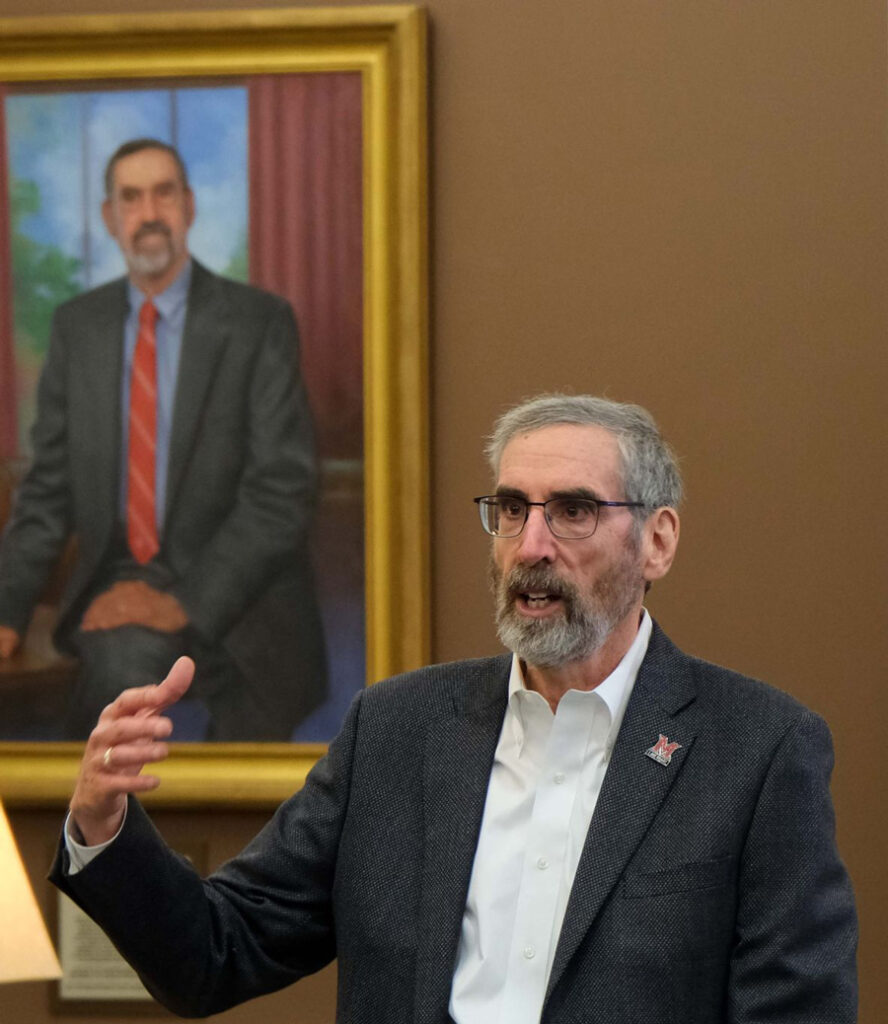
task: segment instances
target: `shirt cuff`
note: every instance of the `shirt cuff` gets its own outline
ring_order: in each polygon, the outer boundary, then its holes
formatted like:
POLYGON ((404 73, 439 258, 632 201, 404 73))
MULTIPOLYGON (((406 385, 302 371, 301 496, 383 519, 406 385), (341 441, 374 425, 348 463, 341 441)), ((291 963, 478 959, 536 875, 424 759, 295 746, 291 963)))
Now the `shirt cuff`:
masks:
POLYGON ((127 812, 125 808, 120 827, 115 835, 103 843, 93 846, 89 846, 77 841, 75 834, 76 826, 69 811, 66 818, 63 832, 65 845, 69 856, 69 864, 68 875, 75 875, 84 868, 112 843, 116 840, 123 828, 127 812))

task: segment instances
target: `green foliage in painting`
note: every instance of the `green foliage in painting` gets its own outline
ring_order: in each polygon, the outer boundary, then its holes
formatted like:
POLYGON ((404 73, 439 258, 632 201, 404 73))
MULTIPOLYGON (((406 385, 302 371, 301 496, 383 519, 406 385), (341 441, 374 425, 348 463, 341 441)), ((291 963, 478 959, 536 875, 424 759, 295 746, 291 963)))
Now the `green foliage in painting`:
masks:
POLYGON ((249 282, 248 250, 246 232, 241 232, 237 245, 227 265, 222 272, 224 276, 245 283, 249 282))
POLYGON ((39 188, 34 181, 13 178, 10 196, 14 326, 17 351, 41 356, 45 353, 54 309, 62 302, 77 295, 81 289, 78 277, 81 261, 66 254, 57 246, 40 242, 30 237, 23 227, 23 222, 28 216, 39 212, 41 202, 39 188))

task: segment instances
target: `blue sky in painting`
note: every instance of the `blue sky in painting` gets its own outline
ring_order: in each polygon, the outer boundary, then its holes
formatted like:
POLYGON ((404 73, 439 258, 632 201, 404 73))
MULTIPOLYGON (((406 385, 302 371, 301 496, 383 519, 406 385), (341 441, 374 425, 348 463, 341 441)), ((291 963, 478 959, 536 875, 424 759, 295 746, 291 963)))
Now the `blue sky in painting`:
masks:
POLYGON ((91 287, 123 273, 124 266, 116 245, 107 235, 100 217, 103 169, 108 158, 120 143, 137 136, 152 136, 177 145, 184 158, 197 199, 197 218, 189 239, 193 255, 215 270, 223 272, 245 239, 247 227, 247 96, 243 87, 201 88, 14 95, 6 99, 9 159, 12 176, 34 180, 40 189, 41 211, 23 222, 23 231, 39 242, 52 243, 84 262, 82 286, 91 287))

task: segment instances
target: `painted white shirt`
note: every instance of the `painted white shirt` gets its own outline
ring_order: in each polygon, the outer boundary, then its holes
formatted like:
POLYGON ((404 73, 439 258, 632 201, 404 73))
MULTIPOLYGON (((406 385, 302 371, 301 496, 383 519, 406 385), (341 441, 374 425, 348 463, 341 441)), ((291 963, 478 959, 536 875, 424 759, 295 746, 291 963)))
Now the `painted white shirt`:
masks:
POLYGON ((507 708, 493 764, 463 920, 449 1010, 456 1024, 539 1024, 547 984, 573 880, 610 757, 634 683, 648 645, 653 623, 645 610, 634 642, 614 671, 593 691, 570 690, 560 699, 555 714, 541 695, 526 688, 519 660, 513 656, 507 708))

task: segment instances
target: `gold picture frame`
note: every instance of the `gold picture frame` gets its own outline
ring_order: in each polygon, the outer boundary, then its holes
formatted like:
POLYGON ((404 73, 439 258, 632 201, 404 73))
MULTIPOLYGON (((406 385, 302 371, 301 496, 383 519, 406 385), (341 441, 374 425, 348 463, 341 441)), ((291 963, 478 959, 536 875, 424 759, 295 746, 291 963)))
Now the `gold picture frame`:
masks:
MULTIPOLYGON (((429 656, 427 261, 426 30, 425 11, 411 5, 0 19, 0 83, 9 84, 114 80, 215 79, 238 75, 358 70, 362 85, 364 284, 363 349, 366 682, 424 664, 429 656)), ((156 806, 271 807, 299 787, 326 744, 177 744, 170 759, 156 768, 163 785, 147 799, 156 806)), ((80 756, 80 744, 0 742, 0 796, 11 806, 59 805, 69 797, 80 756)))

